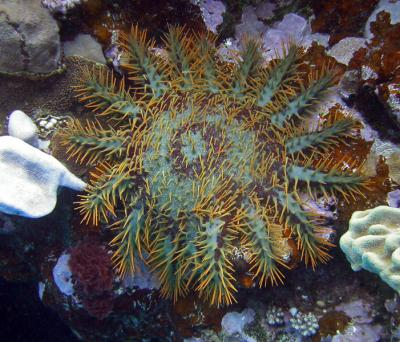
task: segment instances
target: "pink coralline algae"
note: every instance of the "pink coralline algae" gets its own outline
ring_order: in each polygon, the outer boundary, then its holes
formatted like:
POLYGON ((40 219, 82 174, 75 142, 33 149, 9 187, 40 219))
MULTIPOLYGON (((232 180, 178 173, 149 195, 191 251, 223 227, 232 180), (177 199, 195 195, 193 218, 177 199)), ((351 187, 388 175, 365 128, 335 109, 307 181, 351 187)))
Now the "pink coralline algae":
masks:
POLYGON ((69 264, 74 282, 74 288, 77 295, 81 302, 90 315, 98 319, 102 319, 106 317, 112 312, 113 306, 113 295, 112 291, 113 279, 113 270, 110 256, 104 246, 96 242, 86 240, 71 248, 69 264))

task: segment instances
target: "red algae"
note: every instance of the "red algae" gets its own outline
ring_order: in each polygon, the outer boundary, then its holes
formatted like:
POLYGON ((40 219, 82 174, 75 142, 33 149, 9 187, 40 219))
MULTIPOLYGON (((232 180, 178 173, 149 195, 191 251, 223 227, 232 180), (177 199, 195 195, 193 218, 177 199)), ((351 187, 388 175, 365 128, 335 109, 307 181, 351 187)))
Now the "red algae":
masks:
POLYGON ((69 264, 75 282, 74 287, 77 294, 86 309, 90 315, 100 320, 105 318, 112 312, 113 306, 113 296, 112 292, 113 280, 113 270, 110 256, 105 247, 100 244, 96 241, 91 240, 87 239, 79 243, 71 249, 69 264))
POLYGON ((362 36, 364 25, 377 4, 378 4, 378 0, 355 0, 351 1, 345 0, 334 0, 328 1, 312 0, 310 5, 313 10, 316 17, 312 23, 313 32, 327 33, 331 35, 329 42, 330 46, 344 38, 350 36, 362 36))

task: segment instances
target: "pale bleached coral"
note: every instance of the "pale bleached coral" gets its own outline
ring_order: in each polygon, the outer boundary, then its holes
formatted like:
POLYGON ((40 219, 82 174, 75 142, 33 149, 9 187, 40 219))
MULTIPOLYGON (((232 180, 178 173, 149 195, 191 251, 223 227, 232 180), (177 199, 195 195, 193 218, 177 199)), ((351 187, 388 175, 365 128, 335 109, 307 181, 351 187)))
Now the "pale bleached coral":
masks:
POLYGON ((47 143, 39 139, 37 127, 29 116, 17 109, 10 114, 8 125, 9 136, 0 136, 0 212, 34 218, 45 216, 53 210, 56 204, 58 186, 64 186, 79 191, 84 189, 86 184, 72 173, 60 162, 52 156, 38 149, 47 147, 47 143))
POLYGON ((364 269, 379 275, 381 279, 398 292, 400 292, 400 209, 384 206, 380 206, 373 209, 354 212, 349 223, 349 230, 340 238, 340 246, 351 266, 354 271, 364 269))
POLYGON ((8 130, 8 134, 13 137, 18 138, 35 147, 39 147, 39 142, 38 131, 37 127, 30 117, 20 110, 16 110, 11 113, 9 117, 8 130))
POLYGON ((79 5, 86 0, 42 0, 42 5, 47 8, 48 8, 51 13, 57 13, 65 15, 69 11, 79 5))
POLYGON ((17 215, 34 218, 44 216, 48 214, 54 209, 57 199, 57 190, 59 186, 64 186, 76 190, 83 190, 86 185, 84 182, 67 170, 63 164, 50 155, 32 146, 17 138, 9 136, 2 136, 0 139, 0 211, 9 214, 17 215))

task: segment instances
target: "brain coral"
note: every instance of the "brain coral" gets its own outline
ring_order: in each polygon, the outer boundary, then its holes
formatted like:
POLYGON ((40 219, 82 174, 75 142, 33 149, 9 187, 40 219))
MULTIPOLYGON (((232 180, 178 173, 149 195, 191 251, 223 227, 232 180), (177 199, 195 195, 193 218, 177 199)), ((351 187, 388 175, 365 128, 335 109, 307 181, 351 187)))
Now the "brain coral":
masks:
POLYGON ((355 122, 342 114, 323 115, 310 126, 312 109, 336 80, 336 71, 327 65, 321 70, 304 72, 301 49, 293 45, 285 47, 284 55, 264 66, 262 45, 255 39, 244 38, 242 49, 230 63, 219 57, 214 40, 206 35, 193 34, 178 27, 171 27, 164 37, 164 50, 156 49, 154 41, 148 38, 146 32, 133 27, 130 34, 122 37, 124 77, 117 77, 106 71, 88 71, 77 89, 79 99, 95 112, 95 119, 85 124, 75 119, 61 135, 70 155, 80 161, 95 166, 92 183, 78 205, 85 219, 94 223, 107 222, 116 232, 111 244, 115 248, 114 262, 121 274, 135 271, 135 260, 142 257, 160 277, 162 295, 176 299, 192 290, 216 305, 229 304, 235 301, 237 272, 234 261, 234 250, 246 251, 249 272, 260 286, 282 282, 289 239, 297 242, 290 244, 300 251, 301 258, 312 267, 328 259, 328 231, 316 217, 304 209, 300 194, 307 193, 312 197, 341 194, 348 198, 360 193, 367 183, 350 160, 334 162, 329 153, 355 127, 355 122))
POLYGON ((400 209, 384 206, 380 206, 373 209, 354 212, 349 223, 349 230, 340 238, 340 246, 350 263, 353 270, 358 271, 362 268, 379 275, 381 279, 397 291, 400 292, 400 209))

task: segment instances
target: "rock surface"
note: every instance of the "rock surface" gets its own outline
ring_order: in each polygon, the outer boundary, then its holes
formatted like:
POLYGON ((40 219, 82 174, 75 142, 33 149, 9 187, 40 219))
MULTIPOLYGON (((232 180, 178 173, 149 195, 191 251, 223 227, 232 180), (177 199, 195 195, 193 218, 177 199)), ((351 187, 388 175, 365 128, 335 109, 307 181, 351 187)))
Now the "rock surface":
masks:
POLYGON ((72 279, 72 274, 69 266, 70 254, 63 253, 58 259, 56 264, 53 269, 53 279, 58 288, 60 292, 67 296, 73 295, 74 289, 72 279))
POLYGON ((339 62, 343 64, 348 65, 353 56, 356 51, 365 46, 365 39, 357 37, 346 37, 337 43, 329 50, 328 54, 333 57, 339 62))
POLYGON ((64 43, 64 52, 65 56, 80 56, 96 62, 105 64, 106 62, 101 46, 95 39, 88 34, 78 34, 73 41, 69 41, 64 43))
POLYGON ((253 321, 255 317, 255 313, 253 309, 244 309, 241 313, 237 312, 228 312, 223 318, 221 324, 223 331, 229 335, 238 334, 243 335, 244 331, 243 330, 247 324, 249 324, 253 321))
MULTIPOLYGON (((217 28, 223 21, 223 14, 225 13, 226 7, 222 1, 216 0, 203 0, 197 3, 201 11, 204 22, 208 30, 209 30, 217 35, 217 28)), ((196 4, 196 0, 192 2, 196 4)))
POLYGON ((13 74, 26 74, 31 75, 44 74, 48 74, 54 71, 59 67, 60 55, 60 46, 59 29, 57 23, 46 9, 41 6, 40 0, 0 0, 0 66, 0 73, 13 74))

